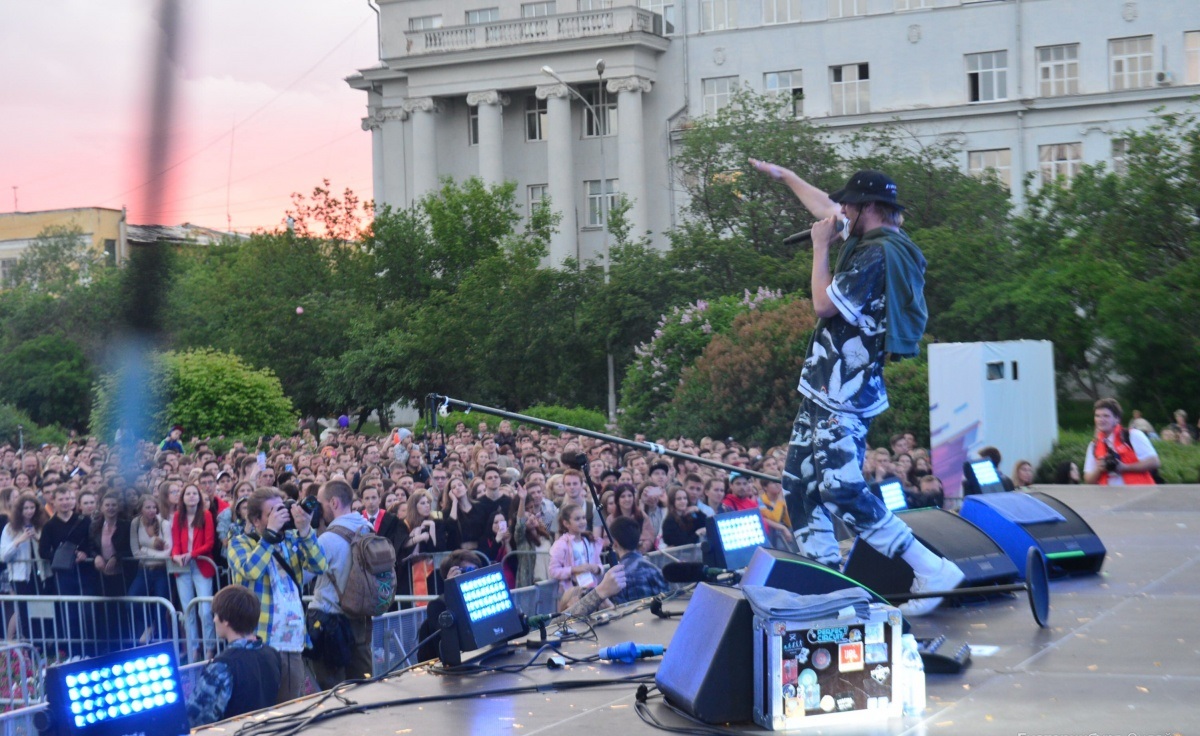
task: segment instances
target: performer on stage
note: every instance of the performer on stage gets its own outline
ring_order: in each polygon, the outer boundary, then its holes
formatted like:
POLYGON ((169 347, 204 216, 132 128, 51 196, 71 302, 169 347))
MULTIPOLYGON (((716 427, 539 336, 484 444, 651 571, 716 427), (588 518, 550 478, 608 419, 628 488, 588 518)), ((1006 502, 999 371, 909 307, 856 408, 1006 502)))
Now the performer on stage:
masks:
MULTIPOLYGON (((912 592, 951 590, 965 578, 956 564, 936 555, 912 536, 911 530, 870 493, 862 472, 869 421, 889 407, 882 371, 887 355, 916 356, 927 316, 923 294, 925 258, 900 227, 903 208, 898 202, 896 184, 879 171, 857 171, 843 188, 830 196, 783 167, 751 159, 754 168, 786 184, 818 221, 811 230, 813 251, 811 286, 813 305, 818 319, 798 384, 803 400, 794 424, 783 479, 793 524, 801 524, 797 540, 809 557, 837 568, 842 561, 829 514, 834 514, 872 547, 888 557, 900 557, 915 570, 912 592), (846 240, 831 274, 829 252, 841 229, 846 240)), ((941 597, 908 601, 900 607, 908 617, 927 614, 940 604, 941 597)))

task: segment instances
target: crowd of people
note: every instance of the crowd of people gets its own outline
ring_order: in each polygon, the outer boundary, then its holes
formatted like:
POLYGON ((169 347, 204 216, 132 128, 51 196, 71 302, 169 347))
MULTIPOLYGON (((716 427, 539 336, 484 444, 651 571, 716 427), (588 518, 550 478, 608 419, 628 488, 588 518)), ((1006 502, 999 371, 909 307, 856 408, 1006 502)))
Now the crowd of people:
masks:
MULTIPOLYGON (((261 437, 256 446, 237 442, 221 453, 199 437, 185 442, 178 426, 160 444, 139 443, 133 463, 123 464, 118 450, 91 437, 39 448, 0 447, 0 583, 17 596, 61 595, 152 596, 173 600, 184 620, 191 661, 210 659, 231 630, 208 604, 190 605, 232 584, 247 588, 259 603, 254 634, 279 654, 281 700, 297 693, 303 674, 302 654, 322 647, 312 636, 344 640, 329 672, 312 665, 324 685, 370 667, 370 621, 352 620, 341 633, 336 629, 352 534, 373 533, 389 540, 395 550, 397 595, 438 595, 448 571, 500 562, 511 588, 554 580, 564 609, 605 580, 607 551, 620 558, 621 589, 608 591, 616 603, 666 591, 662 576, 643 556, 658 549, 697 544, 705 538, 705 518, 724 511, 759 509, 772 546, 798 551, 795 517, 802 513, 780 484, 702 464, 699 458, 779 477, 789 447, 763 447, 710 438, 658 440, 683 456, 660 455, 564 432, 558 434, 501 421, 494 432, 483 422, 419 438, 403 428, 381 437, 355 434, 345 426, 302 425, 292 436, 261 437)), ((861 469, 868 480, 900 479, 909 507, 958 508, 961 498, 946 498, 927 451, 908 433, 893 436, 889 446, 868 449, 861 469)), ((81 643, 49 656, 89 655, 169 636, 163 615, 110 609, 81 623, 61 610, 59 629, 76 632, 81 643)), ((37 623, 23 605, 5 613, 8 638, 39 639, 37 623)), ((1019 460, 1005 481, 1018 488, 1033 483, 1032 464, 1019 460)), ((234 639, 250 637, 243 624, 234 639)))

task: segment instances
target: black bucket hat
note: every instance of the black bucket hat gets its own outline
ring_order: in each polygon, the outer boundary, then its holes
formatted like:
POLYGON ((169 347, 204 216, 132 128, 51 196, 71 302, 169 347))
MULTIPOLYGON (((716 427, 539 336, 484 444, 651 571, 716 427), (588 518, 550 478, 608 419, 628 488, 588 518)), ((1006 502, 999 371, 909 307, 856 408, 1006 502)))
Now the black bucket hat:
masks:
POLYGON ((897 187, 894 181, 884 173, 872 170, 861 170, 853 174, 843 188, 830 195, 830 199, 836 203, 843 204, 856 204, 876 201, 887 204, 899 210, 905 209, 897 200, 897 187))

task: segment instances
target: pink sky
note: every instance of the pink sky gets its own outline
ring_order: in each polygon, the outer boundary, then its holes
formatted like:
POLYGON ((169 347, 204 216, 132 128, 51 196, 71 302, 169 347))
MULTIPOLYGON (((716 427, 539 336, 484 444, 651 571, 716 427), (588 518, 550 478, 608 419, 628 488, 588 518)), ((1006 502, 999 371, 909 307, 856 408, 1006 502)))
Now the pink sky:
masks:
POLYGON ((159 212, 141 212, 145 198, 147 107, 153 70, 150 61, 158 26, 153 18, 159 0, 22 0, 0 3, 0 212, 13 211, 13 185, 21 212, 77 207, 129 207, 130 223, 175 225, 185 222, 226 229, 228 212, 234 230, 275 229, 282 221, 293 191, 308 193, 326 177, 336 193, 351 187, 363 200, 372 198, 370 134, 360 129, 366 96, 345 86, 344 76, 377 63, 376 17, 365 0, 206 0, 183 3, 183 61, 176 76, 177 109, 170 162, 176 163, 159 212))

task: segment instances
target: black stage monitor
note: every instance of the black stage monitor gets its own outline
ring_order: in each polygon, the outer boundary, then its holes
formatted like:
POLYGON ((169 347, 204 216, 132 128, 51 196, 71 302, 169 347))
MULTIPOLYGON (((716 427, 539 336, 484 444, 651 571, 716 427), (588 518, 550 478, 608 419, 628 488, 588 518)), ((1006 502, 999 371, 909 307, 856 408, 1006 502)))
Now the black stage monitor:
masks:
POLYGON ((496 564, 457 576, 447 581, 445 594, 446 612, 438 625, 442 629, 441 658, 449 667, 461 664, 461 653, 482 649, 505 642, 528 633, 503 576, 502 565, 496 564))
POLYGON ((988 493, 1003 492, 1005 489, 995 467, 989 459, 981 459, 966 463, 964 467, 965 471, 974 481, 980 493, 988 493))
POLYGON ((756 549, 767 544, 761 514, 756 508, 747 510, 721 513, 707 519, 706 524, 711 566, 734 570, 741 569, 748 564, 756 549))

